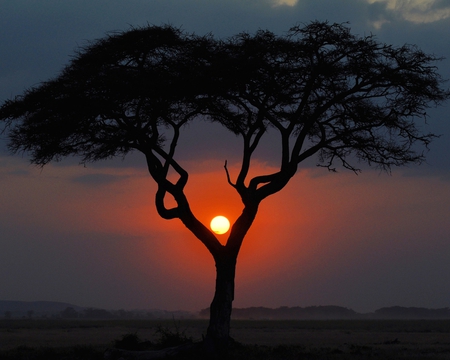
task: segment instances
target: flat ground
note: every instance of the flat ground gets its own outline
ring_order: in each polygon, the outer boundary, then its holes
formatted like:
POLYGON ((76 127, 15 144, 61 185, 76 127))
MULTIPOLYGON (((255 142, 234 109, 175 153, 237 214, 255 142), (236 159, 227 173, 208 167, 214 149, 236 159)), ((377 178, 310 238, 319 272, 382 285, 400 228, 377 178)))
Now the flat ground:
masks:
MULTIPOLYGON (((232 325, 232 337, 238 342, 245 345, 245 359, 356 359, 450 359, 450 320, 339 320, 317 321, 289 321, 233 320, 232 325)), ((201 340, 207 326, 207 321, 201 320, 44 320, 28 320, 0 320, 0 359, 14 359, 13 354, 19 358, 41 358, 30 356, 31 352, 40 349, 67 349, 72 348, 83 349, 86 354, 90 351, 97 351, 97 357, 84 356, 84 358, 98 358, 105 349, 112 346, 114 339, 120 339, 127 334, 135 334, 142 340, 156 341, 157 336, 156 331, 159 325, 173 332, 182 332, 195 340, 201 340), (16 354, 26 354, 22 357, 16 354)), ((73 355, 70 359, 83 358, 82 355, 73 355)), ((63 358, 54 354, 53 358, 63 358)))

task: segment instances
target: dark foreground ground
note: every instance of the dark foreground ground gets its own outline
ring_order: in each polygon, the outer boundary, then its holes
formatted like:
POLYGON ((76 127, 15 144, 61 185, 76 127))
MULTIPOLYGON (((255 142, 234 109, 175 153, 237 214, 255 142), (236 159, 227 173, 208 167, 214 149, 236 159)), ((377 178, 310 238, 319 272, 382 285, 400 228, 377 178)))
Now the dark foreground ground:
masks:
MULTIPOLYGON (((226 358, 240 360, 309 359, 450 359, 450 320, 341 320, 319 321, 236 321, 232 322, 232 336, 237 342, 226 358)), ((22 359, 31 360, 51 360, 55 359, 78 360, 103 359, 106 348, 111 348, 126 337, 137 339, 142 343, 159 343, 165 336, 176 335, 196 341, 201 340, 208 322, 201 320, 97 320, 39 320, 0 320, 0 360, 22 359)), ((199 354, 179 356, 178 359, 201 358, 199 354)))

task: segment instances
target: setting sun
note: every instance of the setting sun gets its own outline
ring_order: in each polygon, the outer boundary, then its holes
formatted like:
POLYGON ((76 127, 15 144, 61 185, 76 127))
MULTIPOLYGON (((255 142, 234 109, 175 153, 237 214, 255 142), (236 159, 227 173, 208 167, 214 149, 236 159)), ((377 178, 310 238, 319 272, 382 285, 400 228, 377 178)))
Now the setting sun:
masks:
POLYGON ((210 224, 211 229, 217 234, 224 234, 228 231, 230 227, 230 223, 228 219, 226 217, 222 216, 217 216, 212 219, 212 220, 210 224))

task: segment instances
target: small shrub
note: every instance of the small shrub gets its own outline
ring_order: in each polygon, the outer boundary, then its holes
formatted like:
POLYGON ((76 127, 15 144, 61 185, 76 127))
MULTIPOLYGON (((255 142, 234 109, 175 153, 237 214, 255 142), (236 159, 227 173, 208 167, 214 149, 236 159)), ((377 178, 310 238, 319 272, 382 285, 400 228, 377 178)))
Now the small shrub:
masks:
POLYGON ((152 347, 153 344, 149 341, 142 341, 137 335, 137 333, 130 333, 122 336, 122 339, 118 340, 118 339, 114 340, 114 348, 133 351, 146 350, 152 347))
POLYGON ((156 340, 154 343, 147 341, 143 341, 138 337, 137 333, 131 333, 123 335, 121 339, 117 339, 113 341, 113 348, 132 351, 152 350, 156 350, 193 343, 193 339, 185 334, 185 330, 181 331, 180 332, 179 325, 175 323, 175 330, 159 325, 157 327, 155 332, 156 340))
POLYGON ((158 325, 155 335, 159 338, 155 345, 159 349, 177 346, 186 344, 193 343, 193 338, 185 335, 185 330, 181 331, 180 332, 179 325, 175 323, 175 330, 173 331, 169 328, 158 325))

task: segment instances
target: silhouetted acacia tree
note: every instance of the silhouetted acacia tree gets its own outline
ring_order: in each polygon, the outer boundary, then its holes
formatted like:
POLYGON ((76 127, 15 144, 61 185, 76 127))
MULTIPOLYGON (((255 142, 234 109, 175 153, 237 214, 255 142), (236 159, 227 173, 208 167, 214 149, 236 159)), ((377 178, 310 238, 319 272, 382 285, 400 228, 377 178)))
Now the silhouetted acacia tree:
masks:
POLYGON ((336 164, 356 172, 358 161, 389 171, 390 167, 423 161, 422 149, 428 145, 435 135, 421 132, 415 121, 426 118, 426 109, 447 99, 450 93, 442 87, 442 81, 434 64, 439 58, 424 53, 413 46, 394 47, 377 42, 373 36, 359 37, 352 35, 346 25, 313 22, 303 27, 297 26, 281 37, 267 31, 260 31, 253 35, 243 33, 225 40, 190 35, 170 26, 135 28, 122 33, 114 33, 83 48, 57 78, 29 90, 24 95, 5 103, 0 110, 0 117, 5 123, 11 152, 30 152, 32 163, 42 165, 69 155, 79 155, 83 163, 123 155, 136 149, 144 154, 150 174, 157 184, 155 204, 159 215, 165 219, 179 219, 206 247, 214 258, 216 267, 216 292, 210 308, 210 322, 206 338, 209 344, 220 345, 228 342, 233 297, 236 260, 243 240, 257 213, 261 201, 282 189, 296 173, 299 163, 312 156, 317 155, 319 165, 334 171, 336 164), (202 118, 219 123, 243 139, 242 162, 238 175, 230 174, 225 163, 227 181, 240 195, 243 205, 242 213, 233 225, 226 244, 222 245, 211 231, 197 219, 191 210, 184 190, 188 180, 188 173, 175 158, 176 146, 184 124, 202 118), (262 137, 270 132, 277 132, 280 143, 279 169, 275 172, 249 178, 250 162, 262 137), (169 208, 164 200, 169 195, 175 200, 175 206, 169 208), (176 181, 168 178, 169 170, 178 174, 176 181))

